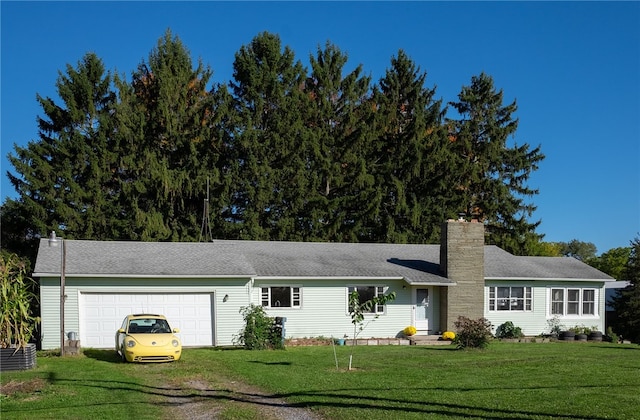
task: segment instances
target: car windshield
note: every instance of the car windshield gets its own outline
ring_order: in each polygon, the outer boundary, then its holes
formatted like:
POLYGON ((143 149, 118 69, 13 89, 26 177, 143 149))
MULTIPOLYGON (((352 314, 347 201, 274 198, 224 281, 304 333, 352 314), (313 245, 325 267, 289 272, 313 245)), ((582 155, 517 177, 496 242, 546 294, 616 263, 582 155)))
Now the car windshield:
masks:
POLYGON ((153 318, 140 318, 138 319, 132 319, 129 323, 128 329, 128 333, 133 334, 141 334, 152 333, 170 333, 171 331, 169 325, 165 319, 153 318))

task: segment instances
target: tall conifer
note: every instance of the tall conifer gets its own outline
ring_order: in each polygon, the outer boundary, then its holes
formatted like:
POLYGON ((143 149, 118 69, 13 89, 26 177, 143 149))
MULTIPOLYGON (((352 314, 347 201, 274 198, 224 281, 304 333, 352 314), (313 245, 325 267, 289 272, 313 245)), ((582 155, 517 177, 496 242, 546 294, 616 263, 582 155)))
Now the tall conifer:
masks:
POLYGON ((539 222, 530 223, 528 219, 535 209, 534 205, 524 201, 524 197, 531 197, 539 192, 527 185, 528 178, 544 157, 539 146, 531 150, 529 144, 509 146, 508 139, 516 133, 518 122, 512 115, 517 111, 516 101, 503 106, 503 92, 495 89, 492 77, 483 73, 472 78, 470 86, 463 87, 457 101, 450 103, 460 116, 458 120, 448 120, 451 149, 456 157, 451 175, 449 195, 457 198, 457 210, 486 222, 488 241, 516 254, 524 253, 528 242, 539 222))
POLYGON ((441 101, 435 99, 435 89, 425 88, 426 75, 401 49, 391 60, 391 66, 374 91, 376 139, 374 153, 368 158, 376 174, 376 188, 380 191, 381 201, 376 216, 372 221, 372 241, 403 243, 407 242, 420 243, 435 241, 443 213, 441 179, 440 170, 446 159, 442 149, 441 101))
POLYGON ((106 72, 102 62, 94 53, 89 53, 79 61, 76 68, 67 64, 66 73, 60 72, 55 86, 62 103, 57 103, 52 98, 36 95, 45 115, 38 117, 39 139, 28 143, 26 147, 14 146, 16 154, 11 154, 9 158, 17 173, 8 175, 19 195, 19 200, 29 218, 32 232, 45 236, 53 229, 69 238, 111 239, 117 234, 117 229, 109 222, 118 212, 114 204, 118 196, 114 175, 117 169, 114 151, 113 128, 111 116, 115 100, 110 74, 106 72))
POLYGON ((348 57, 334 45, 327 43, 324 49, 319 47, 315 56, 310 56, 311 72, 304 86, 311 103, 306 123, 310 128, 311 143, 310 170, 313 188, 308 192, 312 205, 311 238, 333 241, 356 241, 368 236, 362 223, 374 209, 378 199, 373 177, 368 170, 367 158, 372 138, 367 122, 371 113, 369 91, 370 78, 362 75, 362 65, 347 74, 343 74, 348 57))
POLYGON ((282 48, 279 36, 265 32, 256 36, 248 45, 242 46, 235 56, 232 89, 235 120, 231 125, 230 141, 233 152, 232 184, 232 203, 226 216, 235 224, 236 229, 233 236, 245 239, 300 240, 304 238, 303 220, 305 198, 308 192, 307 169, 304 158, 305 144, 305 129, 302 116, 305 101, 302 89, 304 81, 304 69, 301 63, 295 59, 293 51, 288 47, 282 48))
POLYGON ((200 221, 208 178, 216 190, 222 183, 218 164, 223 143, 214 129, 220 117, 213 105, 213 94, 206 89, 212 72, 199 61, 194 69, 189 53, 180 40, 167 31, 150 54, 147 62, 142 62, 134 73, 130 85, 119 78, 121 103, 116 116, 121 144, 121 185, 124 196, 123 207, 126 211, 128 236, 132 239, 186 241, 197 240, 201 227, 200 221))

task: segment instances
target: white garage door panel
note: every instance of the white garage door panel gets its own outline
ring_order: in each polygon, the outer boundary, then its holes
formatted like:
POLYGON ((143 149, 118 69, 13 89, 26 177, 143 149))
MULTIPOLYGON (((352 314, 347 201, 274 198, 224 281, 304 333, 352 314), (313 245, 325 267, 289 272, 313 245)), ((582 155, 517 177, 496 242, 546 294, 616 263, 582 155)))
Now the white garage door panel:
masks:
POLYGON ((80 338, 82 347, 103 348, 114 348, 115 332, 120 327, 125 316, 129 314, 142 313, 154 313, 166 315, 172 327, 181 329, 179 335, 184 346, 209 346, 213 344, 213 327, 212 294, 208 293, 190 294, 126 294, 82 293, 81 298, 81 325, 80 338))

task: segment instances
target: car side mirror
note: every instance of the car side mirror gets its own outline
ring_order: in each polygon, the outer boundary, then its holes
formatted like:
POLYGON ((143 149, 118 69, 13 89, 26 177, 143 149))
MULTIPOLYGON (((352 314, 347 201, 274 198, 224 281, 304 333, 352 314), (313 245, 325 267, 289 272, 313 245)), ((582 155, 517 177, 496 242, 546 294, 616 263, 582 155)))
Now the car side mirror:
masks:
POLYGON ((173 333, 179 333, 180 331, 180 329, 178 328, 174 328, 173 331, 173 333))
POLYGON ((116 331, 119 333, 125 333, 125 330, 121 328, 116 331))

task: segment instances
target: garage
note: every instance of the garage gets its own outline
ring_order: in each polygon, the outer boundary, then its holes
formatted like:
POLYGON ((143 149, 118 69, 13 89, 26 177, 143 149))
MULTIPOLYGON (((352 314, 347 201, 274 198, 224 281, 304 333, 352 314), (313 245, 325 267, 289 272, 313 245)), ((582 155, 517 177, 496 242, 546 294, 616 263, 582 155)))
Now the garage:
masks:
POLYGON ((80 319, 81 321, 79 335, 83 347, 98 348, 114 348, 115 333, 120 327, 125 316, 129 314, 144 313, 155 313, 165 315, 173 328, 180 328, 178 335, 182 341, 183 346, 210 346, 214 344, 213 299, 214 295, 210 293, 194 293, 190 294, 172 293, 81 293, 79 303, 80 319))

